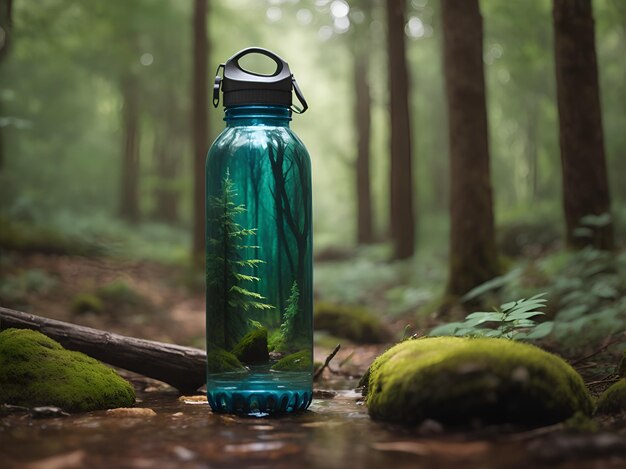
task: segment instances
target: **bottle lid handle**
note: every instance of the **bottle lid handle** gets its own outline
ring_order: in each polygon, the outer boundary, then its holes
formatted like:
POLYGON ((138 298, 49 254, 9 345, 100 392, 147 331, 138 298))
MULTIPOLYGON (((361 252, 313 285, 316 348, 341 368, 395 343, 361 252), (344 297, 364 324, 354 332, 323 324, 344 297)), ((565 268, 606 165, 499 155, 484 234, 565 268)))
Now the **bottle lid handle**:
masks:
POLYGON ((293 89, 295 93, 297 98, 301 105, 301 107, 299 107, 292 105, 290 109, 297 114, 301 114, 305 112, 308 108, 308 104, 301 91, 293 74, 292 75, 292 81, 293 89))
MULTIPOLYGON (((284 72, 289 73, 289 66, 283 59, 276 54, 266 49, 258 47, 251 47, 242 50, 233 56, 225 63, 219 64, 216 71, 213 88, 213 97, 212 101, 215 108, 219 107, 220 96, 220 92, 222 88, 223 76, 226 72, 228 68, 230 74, 234 73, 247 81, 261 83, 279 75, 284 72), (270 75, 259 74, 246 70, 239 64, 239 60, 245 56, 254 53, 266 56, 274 61, 277 66, 276 70, 270 75), (223 74, 220 77, 220 68, 223 74)), ((290 110, 295 113, 300 114, 304 113, 308 108, 308 104, 293 74, 290 73, 292 88, 301 106, 291 105, 290 110)))

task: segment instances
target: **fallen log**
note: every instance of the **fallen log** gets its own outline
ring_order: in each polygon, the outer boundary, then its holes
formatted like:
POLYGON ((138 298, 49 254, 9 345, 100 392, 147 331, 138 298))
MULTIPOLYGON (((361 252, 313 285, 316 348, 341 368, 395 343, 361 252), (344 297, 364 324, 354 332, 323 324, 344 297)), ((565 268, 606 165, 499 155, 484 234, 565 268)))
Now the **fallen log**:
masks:
POLYGON ((11 328, 30 329, 38 331, 57 341, 65 348, 81 352, 108 364, 168 383, 183 393, 189 393, 195 391, 205 383, 206 369, 206 352, 199 349, 130 337, 92 328, 86 327, 0 307, 0 330, 11 328))

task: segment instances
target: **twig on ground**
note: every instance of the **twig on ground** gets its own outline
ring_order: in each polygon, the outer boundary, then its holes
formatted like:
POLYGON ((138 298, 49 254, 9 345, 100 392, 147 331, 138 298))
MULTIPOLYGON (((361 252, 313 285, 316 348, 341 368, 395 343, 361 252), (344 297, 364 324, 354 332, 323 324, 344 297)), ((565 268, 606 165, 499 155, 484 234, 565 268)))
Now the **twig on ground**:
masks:
POLYGON ((331 353, 326 359, 324 363, 315 373, 313 379, 314 381, 317 380, 324 370, 324 369, 328 367, 330 362, 335 356, 339 350, 341 346, 339 343, 331 353))
POLYGON ((594 381, 587 383, 587 386, 592 386, 601 384, 612 383, 619 381, 621 378, 617 375, 615 373, 611 373, 611 374, 607 376, 602 379, 594 381))
POLYGON ((353 356, 355 352, 353 350, 348 356, 339 363, 338 367, 340 368, 350 360, 353 356))
POLYGON ((597 355, 616 343, 623 342, 626 340, 624 336, 625 334, 624 332, 616 337, 608 337, 600 347, 593 352, 587 355, 575 360, 569 363, 571 366, 575 366, 597 355))

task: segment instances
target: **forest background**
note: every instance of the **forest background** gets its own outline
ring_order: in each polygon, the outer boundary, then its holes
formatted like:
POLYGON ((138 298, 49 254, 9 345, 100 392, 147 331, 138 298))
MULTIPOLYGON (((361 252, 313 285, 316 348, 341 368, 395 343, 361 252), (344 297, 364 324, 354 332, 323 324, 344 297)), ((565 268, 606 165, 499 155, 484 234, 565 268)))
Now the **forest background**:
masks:
MULTIPOLYGON (((0 199, 3 253, 0 295, 3 305, 29 309, 40 293, 46 301, 65 279, 54 267, 5 255, 12 251, 91 255, 132 262, 154 262, 174 285, 195 288, 200 284, 192 266, 201 234, 194 211, 194 176, 207 148, 223 127, 222 109, 214 110, 198 88, 210 89, 215 68, 238 50, 253 45, 269 48, 287 59, 311 107, 291 123, 312 156, 317 295, 324 299, 379 308, 392 321, 420 310, 430 314, 450 287, 448 270, 451 208, 449 108, 444 72, 445 26, 439 0, 410 0, 394 24, 388 12, 404 2, 361 1, 233 0, 208 2, 206 26, 197 24, 206 3, 165 0, 90 2, 76 0, 2 1, 1 21, 8 32, 0 59, 0 199), (407 125, 399 161, 411 162, 403 193, 394 196, 393 125, 407 125), (406 94, 390 96, 398 66, 398 60, 406 60, 406 94), (390 102, 407 103, 410 120, 394 124, 390 102), (367 184, 362 185, 364 153, 369 161, 367 184), (205 67, 193 52, 207 58, 205 67)), ((492 186, 498 252, 497 267, 486 277, 454 289, 458 298, 491 277, 503 279, 498 286, 515 284, 505 301, 552 289, 567 264, 566 240, 574 235, 565 228, 552 3, 546 0, 512 2, 481 0, 483 61, 488 129, 487 177, 492 186)), ((590 237, 588 231, 611 224, 619 250, 626 227, 626 86, 626 6, 620 0, 594 0, 593 7, 603 135, 611 203, 609 211, 581 221, 578 238, 590 237)), ((98 285, 100 279, 62 293, 64 311, 70 309, 69 300, 98 285)), ((624 286, 621 280, 609 300, 619 299, 624 286)), ((142 293, 141 282, 126 281, 142 293)), ((151 298, 167 309, 168 300, 151 298)))

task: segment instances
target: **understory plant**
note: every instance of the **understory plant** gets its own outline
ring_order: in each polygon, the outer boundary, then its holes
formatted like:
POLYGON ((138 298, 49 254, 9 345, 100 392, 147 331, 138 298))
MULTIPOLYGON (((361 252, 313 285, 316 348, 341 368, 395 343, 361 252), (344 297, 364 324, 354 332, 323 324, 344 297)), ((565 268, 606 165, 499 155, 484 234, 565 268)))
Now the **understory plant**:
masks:
POLYGON ((467 315, 464 321, 445 324, 435 328, 430 332, 429 336, 458 336, 506 338, 516 340, 537 340, 545 337, 553 331, 554 325, 552 321, 537 323, 533 318, 546 314, 539 310, 545 307, 547 301, 543 297, 546 293, 541 293, 530 298, 505 303, 492 311, 484 312, 475 312, 467 315))
MULTIPOLYGON (((462 301, 479 299, 483 302, 493 302, 500 298, 528 297, 542 290, 546 292, 549 302, 548 315, 553 321, 552 326, 544 326, 540 329, 551 327, 551 338, 565 355, 573 355, 605 340, 609 337, 626 329, 626 254, 603 251, 590 247, 574 252, 560 252, 531 263, 516 267, 504 275, 478 286, 463 297, 462 301)), ((462 324, 466 327, 478 319, 472 314, 465 319, 470 322, 452 323, 457 325, 462 324)), ((435 329, 441 335, 440 329, 447 333, 456 327, 448 324, 435 329)))

